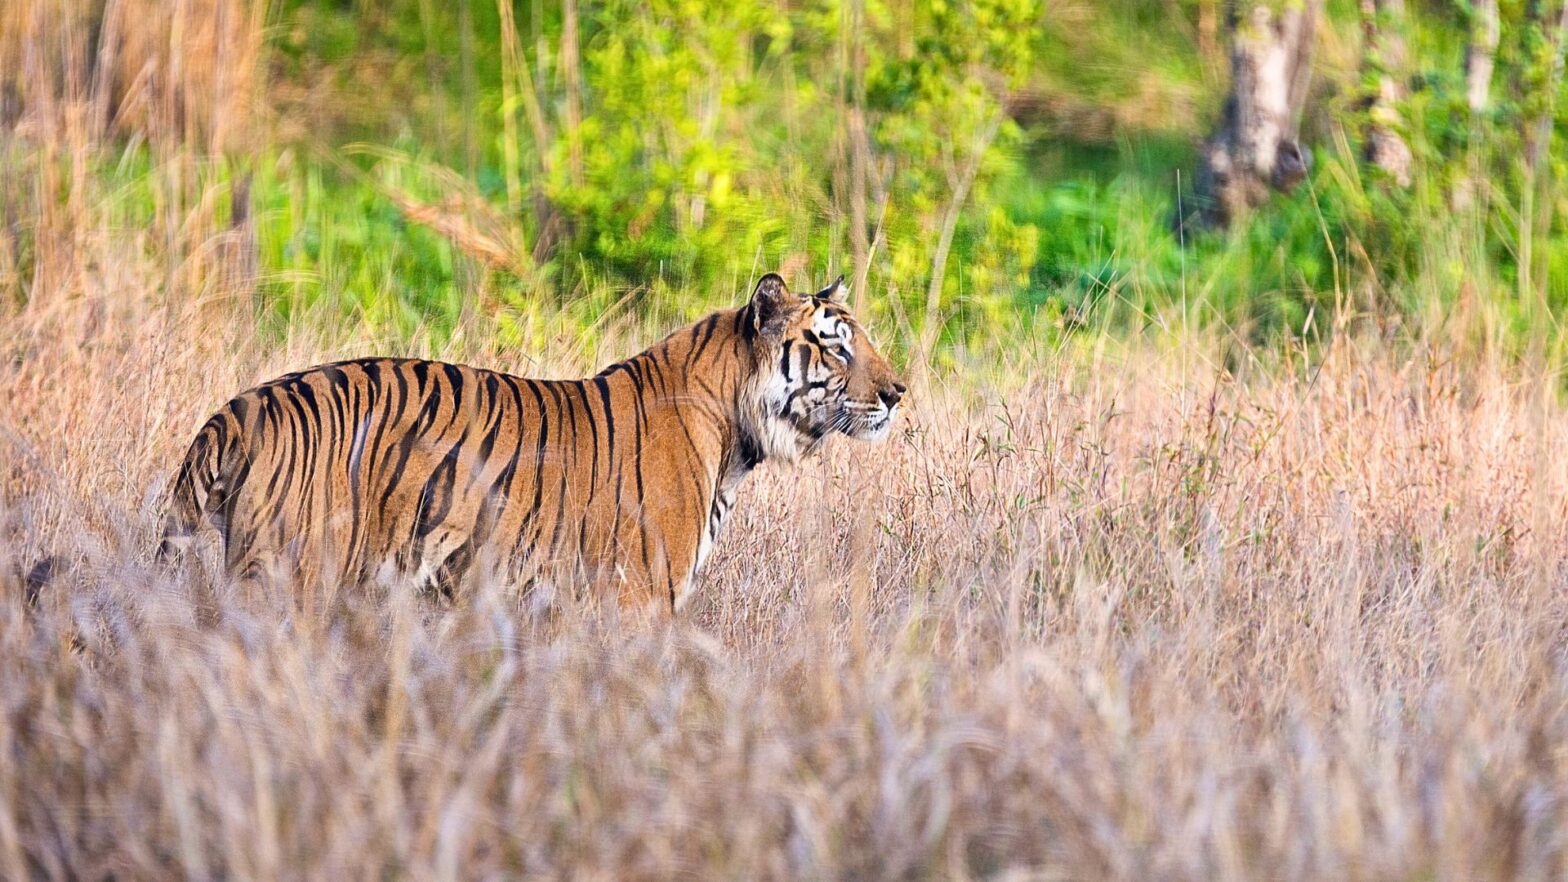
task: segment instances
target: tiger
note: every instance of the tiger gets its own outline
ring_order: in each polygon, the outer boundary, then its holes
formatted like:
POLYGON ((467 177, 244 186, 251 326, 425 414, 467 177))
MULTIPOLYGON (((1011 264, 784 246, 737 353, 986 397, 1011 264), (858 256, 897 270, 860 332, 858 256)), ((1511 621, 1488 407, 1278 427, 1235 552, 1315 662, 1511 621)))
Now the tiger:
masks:
POLYGON ((166 557, 188 547, 200 533, 215 531, 221 542, 224 571, 238 582, 284 571, 330 579, 339 587, 404 578, 421 590, 451 599, 481 559, 509 584, 533 585, 542 579, 576 578, 594 596, 612 598, 618 604, 678 612, 690 600, 696 575, 713 550, 746 477, 763 462, 794 463, 817 452, 835 434, 876 442, 886 439, 907 389, 844 302, 843 276, 814 294, 793 293, 776 272, 761 277, 745 305, 716 312, 584 380, 536 379, 429 359, 365 358, 320 365, 276 378, 237 395, 200 426, 175 474, 159 553, 166 557))

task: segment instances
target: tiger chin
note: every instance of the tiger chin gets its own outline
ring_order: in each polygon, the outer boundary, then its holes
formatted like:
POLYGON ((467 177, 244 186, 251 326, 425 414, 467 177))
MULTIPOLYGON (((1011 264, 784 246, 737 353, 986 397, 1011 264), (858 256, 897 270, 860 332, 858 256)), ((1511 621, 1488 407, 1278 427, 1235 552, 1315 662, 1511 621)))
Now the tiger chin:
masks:
POLYGON ((346 586, 409 578, 424 589, 452 598, 468 578, 500 578, 508 584, 570 583, 627 608, 678 611, 692 595, 694 578, 716 543, 746 475, 765 460, 793 462, 818 450, 835 433, 877 442, 887 437, 906 389, 841 299, 843 277, 813 295, 793 294, 777 274, 767 274, 744 306, 712 314, 636 355, 582 380, 540 380, 436 361, 378 358, 338 362, 291 373, 241 393, 208 419, 192 441, 175 477, 161 554, 168 555, 202 532, 217 532, 230 576, 261 580, 278 571, 346 586))

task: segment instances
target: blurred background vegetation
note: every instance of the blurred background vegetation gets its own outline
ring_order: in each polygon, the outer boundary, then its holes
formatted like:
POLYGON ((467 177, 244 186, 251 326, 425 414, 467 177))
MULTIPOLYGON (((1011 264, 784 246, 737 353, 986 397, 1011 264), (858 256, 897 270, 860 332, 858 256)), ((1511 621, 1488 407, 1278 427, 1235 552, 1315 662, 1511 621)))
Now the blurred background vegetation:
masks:
POLYGON ((170 0, 14 0, 0 19, 0 311, 103 289, 86 237, 107 237, 150 260, 147 283, 165 298, 253 307, 270 333, 301 323, 356 323, 392 346, 484 329, 497 346, 545 347, 539 316, 552 315, 588 338, 616 321, 666 327, 735 300, 762 271, 780 269, 801 286, 843 273, 899 358, 945 364, 1022 345, 1059 346, 1081 332, 1134 335, 1175 325, 1218 329, 1250 344, 1319 339, 1350 325, 1456 347, 1560 357, 1564 339, 1555 317, 1568 292, 1561 125, 1562 6, 1540 0, 1272 1, 1277 18, 1307 10, 1316 20, 1298 138, 1313 158, 1305 180, 1220 223, 1186 224, 1208 137, 1222 127, 1238 32, 1245 39, 1255 5, 1211 0, 648 0, 170 0), (1404 165, 1390 171, 1368 149, 1379 134, 1398 140, 1404 165))

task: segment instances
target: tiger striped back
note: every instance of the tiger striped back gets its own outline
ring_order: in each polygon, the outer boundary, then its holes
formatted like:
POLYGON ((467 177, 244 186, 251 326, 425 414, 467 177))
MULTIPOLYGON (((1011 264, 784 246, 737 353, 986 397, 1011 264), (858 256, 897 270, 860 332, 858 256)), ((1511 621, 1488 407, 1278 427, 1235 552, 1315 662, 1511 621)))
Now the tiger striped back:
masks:
POLYGON ((833 432, 878 439, 886 434, 904 389, 837 297, 839 282, 813 296, 796 296, 770 273, 743 308, 716 313, 586 380, 537 380, 437 361, 382 358, 337 362, 286 375, 238 395, 209 419, 194 438, 176 476, 165 534, 166 551, 208 526, 217 529, 229 572, 239 579, 262 578, 273 567, 347 585, 400 577, 450 595, 479 561, 507 581, 524 584, 543 577, 578 579, 627 603, 679 607, 689 595, 692 578, 716 541, 742 479, 764 459, 792 460, 815 449, 833 432))

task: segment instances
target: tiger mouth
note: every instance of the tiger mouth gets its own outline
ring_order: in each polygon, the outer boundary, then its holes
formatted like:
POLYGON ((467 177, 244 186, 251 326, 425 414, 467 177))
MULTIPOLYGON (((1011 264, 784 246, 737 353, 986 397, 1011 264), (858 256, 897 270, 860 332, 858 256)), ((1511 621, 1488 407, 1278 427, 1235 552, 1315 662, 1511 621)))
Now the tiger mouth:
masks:
POLYGON ((840 434, 860 440, 878 441, 886 437, 897 410, 896 404, 893 408, 878 407, 859 410, 849 407, 840 408, 829 418, 819 422, 796 420, 791 421, 797 434, 813 449, 820 445, 829 435, 840 434))
POLYGON ((844 413, 842 433, 861 440, 879 441, 886 437, 897 410, 897 405, 887 407, 879 404, 861 409, 847 408, 844 413))
POLYGON ((888 410, 868 421, 861 431, 855 433, 855 437, 866 440, 877 441, 883 440, 887 435, 893 419, 893 410, 888 410))
POLYGON ((879 441, 886 437, 898 410, 898 404, 889 407, 880 403, 846 401, 818 416, 809 413, 789 416, 781 415, 793 429, 807 450, 816 450, 830 435, 841 434, 858 440, 879 441))

